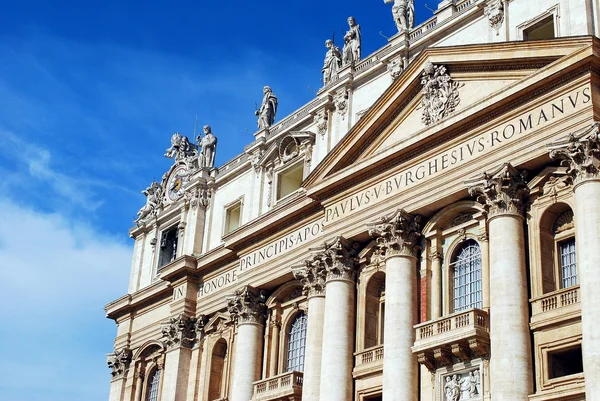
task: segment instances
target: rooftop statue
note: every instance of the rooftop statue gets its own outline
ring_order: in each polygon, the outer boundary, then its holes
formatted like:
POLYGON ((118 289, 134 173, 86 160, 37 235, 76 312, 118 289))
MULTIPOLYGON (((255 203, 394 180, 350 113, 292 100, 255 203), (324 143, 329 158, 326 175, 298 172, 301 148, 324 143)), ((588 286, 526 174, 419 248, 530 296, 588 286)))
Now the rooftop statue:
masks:
POLYGON ((384 0, 384 3, 387 4, 393 3, 392 12, 395 23, 399 32, 403 32, 408 31, 414 28, 414 16, 415 12, 414 7, 414 0, 384 0))
POLYGON ((217 137, 212 134, 211 128, 208 124, 203 127, 204 136, 200 135, 196 139, 198 143, 199 148, 201 148, 199 155, 199 164, 201 168, 214 168, 214 164, 216 152, 217 142, 217 137))
POLYGON ((348 21, 349 29, 344 36, 345 43, 343 49, 343 66, 350 64, 356 63, 360 61, 361 53, 361 38, 360 25, 357 24, 354 17, 350 16, 347 21, 348 21))
POLYGON ((177 161, 185 160, 187 158, 195 156, 197 152, 197 148, 195 144, 190 144, 189 139, 178 132, 172 135, 171 140, 171 147, 166 150, 165 157, 169 158, 173 158, 177 161))
POLYGON ((323 84, 326 85, 331 82, 331 80, 337 76, 337 71, 342 65, 342 55, 340 51, 339 47, 335 46, 333 40, 329 39, 325 43, 326 49, 328 49, 325 57, 324 64, 322 69, 323 77, 323 84))
POLYGON ((146 197, 146 204, 139 210, 137 214, 137 218, 135 221, 136 224, 143 224, 144 220, 148 217, 155 214, 157 210, 160 206, 162 202, 163 190, 162 185, 156 182, 151 182, 153 183, 142 192, 146 197))
POLYGON ((272 90, 269 86, 265 86, 263 89, 264 96, 260 107, 255 113, 258 117, 258 125, 259 129, 264 129, 270 127, 274 122, 278 104, 278 100, 272 90))

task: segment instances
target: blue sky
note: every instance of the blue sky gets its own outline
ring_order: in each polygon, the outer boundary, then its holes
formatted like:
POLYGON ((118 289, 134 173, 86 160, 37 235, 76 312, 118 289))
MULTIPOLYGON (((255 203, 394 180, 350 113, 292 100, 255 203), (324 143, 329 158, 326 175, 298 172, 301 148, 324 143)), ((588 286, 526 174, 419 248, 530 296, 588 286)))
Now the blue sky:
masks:
MULTIPOLYGON (((4 4, 0 16, 0 278, 5 300, 1 305, 0 343, 4 344, 0 369, 0 399, 10 401, 107 401, 110 378, 104 355, 111 351, 116 325, 104 317, 103 305, 127 293, 132 242, 126 234, 145 197, 139 192, 165 172, 172 162, 162 156, 174 131, 191 137, 197 115, 199 126, 210 124, 220 141, 215 162, 218 166, 240 153, 253 138, 256 125, 253 105, 261 100, 263 85, 270 85, 279 99, 278 120, 314 98, 313 90, 320 88, 320 70, 325 52, 324 42, 334 31, 340 46, 348 15, 352 14, 362 27, 364 56, 384 45, 396 29, 391 17, 391 7, 381 0, 327 1, 155 1, 151 2, 106 0, 101 2, 23 0, 4 4)), ((433 15, 417 0, 417 23, 433 15)), ((428 6, 434 9, 438 1, 432 0, 428 6)))

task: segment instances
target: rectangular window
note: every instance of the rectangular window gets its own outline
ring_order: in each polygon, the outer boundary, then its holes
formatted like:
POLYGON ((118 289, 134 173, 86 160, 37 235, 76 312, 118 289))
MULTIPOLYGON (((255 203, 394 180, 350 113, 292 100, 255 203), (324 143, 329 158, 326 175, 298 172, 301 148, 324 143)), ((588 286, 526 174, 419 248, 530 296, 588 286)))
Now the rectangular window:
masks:
POLYGON ((305 164, 301 163, 285 170, 278 175, 277 182, 277 200, 281 199, 290 194, 291 194, 300 188, 303 180, 304 169, 304 165, 305 164))
POLYGON ((548 367, 549 379, 553 379, 570 375, 578 374, 583 372, 582 353, 580 344, 578 346, 548 353, 548 367))
POLYGON ((178 239, 178 231, 177 227, 173 227, 173 228, 163 231, 161 235, 159 261, 158 267, 160 268, 174 260, 175 260, 177 251, 178 239))
POLYGON ((562 279, 562 288, 568 288, 578 284, 578 279, 576 261, 575 238, 571 238, 559 243, 559 247, 562 279))
POLYGON ((554 15, 551 15, 547 17, 527 28, 523 30, 523 40, 527 41, 551 39, 555 38, 554 15))
POLYGON ((225 226, 224 235, 228 234, 238 228, 241 224, 241 202, 238 203, 226 209, 226 213, 225 226))

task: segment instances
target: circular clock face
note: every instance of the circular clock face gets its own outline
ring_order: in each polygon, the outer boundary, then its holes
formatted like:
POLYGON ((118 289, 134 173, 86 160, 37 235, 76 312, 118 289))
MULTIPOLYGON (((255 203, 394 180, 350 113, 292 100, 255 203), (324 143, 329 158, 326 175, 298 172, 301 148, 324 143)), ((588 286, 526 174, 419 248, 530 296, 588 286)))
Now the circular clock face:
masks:
POLYGON ((183 167, 179 167, 173 171, 167 182, 166 194, 168 199, 172 201, 179 199, 183 194, 183 187, 187 177, 187 170, 183 167))

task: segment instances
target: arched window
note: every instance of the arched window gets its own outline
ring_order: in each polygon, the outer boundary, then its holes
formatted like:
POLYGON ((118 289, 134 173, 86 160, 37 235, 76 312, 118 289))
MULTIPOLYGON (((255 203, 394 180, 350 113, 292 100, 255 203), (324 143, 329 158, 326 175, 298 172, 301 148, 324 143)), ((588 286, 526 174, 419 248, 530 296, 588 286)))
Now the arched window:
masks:
POLYGON ((377 272, 369 279, 366 290, 364 321, 364 347, 365 349, 377 346, 383 344, 384 340, 385 302, 385 273, 381 272, 377 272))
POLYGON ((288 344, 287 371, 303 371, 304 363, 307 324, 307 317, 305 313, 301 312, 296 317, 290 327, 288 335, 288 344))
POLYGON ((468 240, 461 245, 456 251, 455 256, 450 266, 453 277, 453 290, 454 312, 462 311, 473 308, 482 308, 482 302, 481 262, 481 252, 478 243, 473 240, 468 240))
POLYGON ((574 216, 572 210, 569 209, 560 215, 556 220, 553 227, 553 232, 558 250, 558 260, 561 288, 568 288, 578 284, 578 278, 576 260, 575 241, 575 237, 571 236, 573 234, 574 222, 574 216))
POLYGON ((225 371, 225 363, 227 355, 227 342, 222 337, 216 343, 213 349, 211 360, 211 366, 209 386, 209 400, 221 399, 222 395, 223 379, 225 371))
POLYGON ((147 400, 150 401, 158 401, 160 378, 160 370, 158 369, 154 369, 149 377, 150 377, 150 379, 148 387, 148 395, 147 400))

